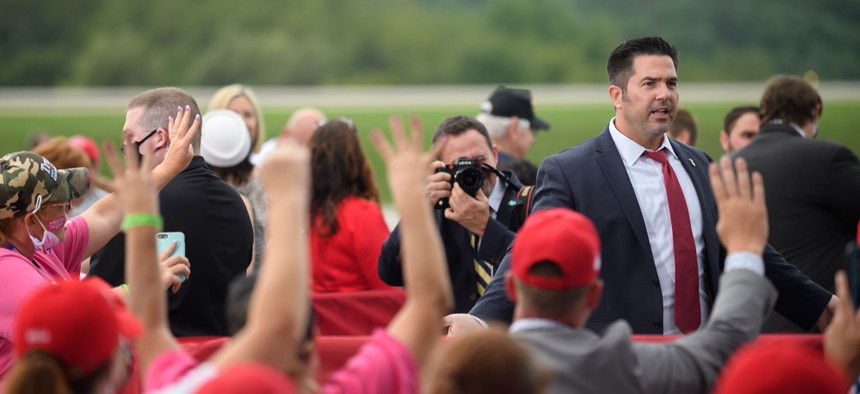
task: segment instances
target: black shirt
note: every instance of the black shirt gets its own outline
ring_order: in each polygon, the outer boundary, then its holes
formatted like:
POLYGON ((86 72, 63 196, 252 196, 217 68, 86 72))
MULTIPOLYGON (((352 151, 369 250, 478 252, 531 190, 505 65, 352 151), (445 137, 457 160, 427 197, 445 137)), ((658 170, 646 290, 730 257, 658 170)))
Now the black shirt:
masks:
MULTIPOLYGON (((168 309, 170 326, 174 336, 228 336, 224 306, 229 282, 247 269, 252 255, 253 233, 250 219, 244 204, 235 189, 214 175, 209 169, 201 156, 195 156, 188 167, 163 188, 159 195, 159 205, 164 221, 164 232, 176 231, 185 233, 186 254, 191 264, 191 275, 176 294, 168 291, 168 309)), ((126 282, 124 277, 125 243, 124 234, 120 233, 106 244, 93 258, 90 274, 100 277, 115 287, 126 282)))

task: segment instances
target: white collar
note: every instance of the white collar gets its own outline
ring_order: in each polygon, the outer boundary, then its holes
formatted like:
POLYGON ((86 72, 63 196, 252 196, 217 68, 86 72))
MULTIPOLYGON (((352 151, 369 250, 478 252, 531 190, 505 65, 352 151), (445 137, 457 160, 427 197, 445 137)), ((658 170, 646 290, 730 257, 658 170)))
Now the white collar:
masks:
MULTIPOLYGON (((788 124, 790 126, 797 132, 799 133, 801 137, 806 138, 806 134, 804 130, 800 127, 794 123, 793 122, 788 124)), ((767 123, 770 124, 785 124, 784 120, 778 119, 774 119, 767 123)))
MULTIPOLYGON (((650 150, 645 148, 622 133, 617 129, 614 123, 616 117, 613 117, 609 123, 609 131, 615 145, 625 164, 629 166, 634 164, 642 155, 644 151, 653 152, 650 150)), ((658 151, 664 148, 677 159, 677 155, 671 145, 668 138, 664 134, 662 143, 658 151)))
POLYGON ((505 188, 504 181, 496 174, 496 182, 492 191, 488 199, 489 207, 495 212, 499 212, 500 205, 504 196, 506 187, 505 188))
POLYGON ((533 318, 521 318, 513 322, 509 328, 509 333, 513 333, 526 330, 557 329, 575 330, 577 329, 571 326, 552 320, 531 317, 533 318))

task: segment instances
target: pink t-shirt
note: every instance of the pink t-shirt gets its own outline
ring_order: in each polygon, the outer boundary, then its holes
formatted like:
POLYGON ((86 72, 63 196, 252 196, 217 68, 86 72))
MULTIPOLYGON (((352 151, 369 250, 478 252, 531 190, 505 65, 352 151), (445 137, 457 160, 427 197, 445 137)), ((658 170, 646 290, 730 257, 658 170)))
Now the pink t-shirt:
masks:
POLYGON ((326 394, 349 393, 389 393, 394 394, 419 393, 418 368, 413 356, 409 350, 399 341, 391 336, 384 329, 376 329, 371 341, 362 347, 356 355, 349 359, 346 365, 331 376, 322 388, 321 393, 326 394))
POLYGON ((15 316, 22 301, 40 287, 47 284, 80 276, 81 265, 89 238, 89 230, 86 222, 81 216, 70 219, 66 226, 65 240, 49 253, 39 252, 35 253, 32 261, 13 249, 0 248, 0 379, 11 366, 14 357, 11 339, 15 316))
POLYGON ((144 393, 192 393, 217 376, 217 371, 211 364, 204 362, 202 363, 180 348, 176 348, 165 352, 156 357, 151 364, 144 380, 144 393))
MULTIPOLYGON (((419 386, 417 365, 412 355, 405 346, 382 329, 374 331, 373 338, 359 350, 357 354, 350 359, 345 366, 333 374, 322 388, 321 393, 326 394, 346 393, 350 394, 365 393, 406 394, 418 393, 419 386)), ((145 393, 192 393, 218 375, 216 369, 209 363, 200 363, 181 349, 174 349, 159 355, 150 366, 144 383, 145 393)))

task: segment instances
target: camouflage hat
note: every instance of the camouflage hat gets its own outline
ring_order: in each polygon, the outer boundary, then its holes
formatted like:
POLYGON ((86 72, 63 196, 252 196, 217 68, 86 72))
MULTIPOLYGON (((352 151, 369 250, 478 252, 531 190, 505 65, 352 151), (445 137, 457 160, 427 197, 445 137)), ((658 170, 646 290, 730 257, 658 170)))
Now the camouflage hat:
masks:
POLYGON ((2 173, 0 180, 0 219, 9 219, 22 212, 34 212, 42 203, 70 201, 83 195, 89 188, 88 169, 81 167, 63 170, 57 170, 55 166, 46 159, 34 153, 25 151, 7 154, 0 159, 0 169, 2 173))

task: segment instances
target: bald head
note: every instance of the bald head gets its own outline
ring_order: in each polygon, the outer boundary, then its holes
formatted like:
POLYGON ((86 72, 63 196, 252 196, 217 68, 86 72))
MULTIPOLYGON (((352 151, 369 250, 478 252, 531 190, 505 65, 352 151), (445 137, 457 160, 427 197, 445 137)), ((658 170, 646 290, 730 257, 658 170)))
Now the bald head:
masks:
POLYGON ((326 120, 325 114, 318 109, 310 107, 304 107, 294 111, 284 126, 282 131, 282 135, 294 138, 303 144, 307 144, 320 121, 326 120))

